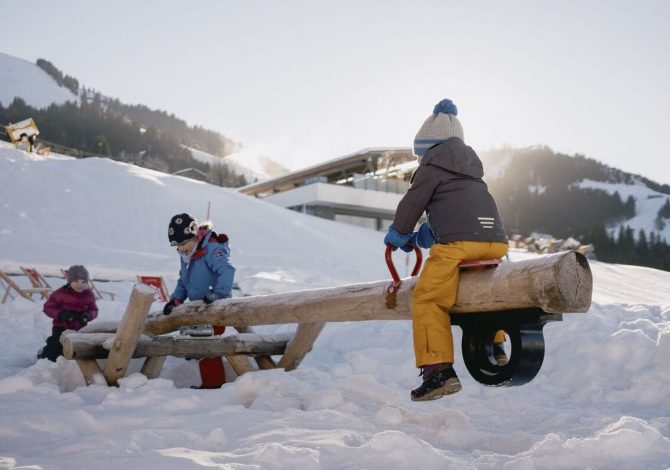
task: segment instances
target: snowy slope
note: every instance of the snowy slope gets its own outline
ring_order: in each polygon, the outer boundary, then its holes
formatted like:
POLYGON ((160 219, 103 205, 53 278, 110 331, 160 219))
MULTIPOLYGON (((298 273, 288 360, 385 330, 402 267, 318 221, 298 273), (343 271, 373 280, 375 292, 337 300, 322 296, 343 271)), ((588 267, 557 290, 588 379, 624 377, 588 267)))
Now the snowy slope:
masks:
MULTIPOLYGON (((410 402, 409 390, 418 384, 413 355, 410 323, 402 321, 328 324, 300 368, 290 373, 274 370, 248 373, 218 390, 192 390, 189 386, 198 384, 197 363, 169 357, 159 379, 146 381, 137 360, 119 388, 85 385, 75 362, 34 362, 34 353, 48 334, 51 322, 41 312, 41 303, 17 299, 0 306, 0 468, 88 469, 93 468, 200 469, 204 468, 397 469, 554 469, 665 469, 670 461, 670 281, 670 273, 651 269, 594 262, 594 304, 587 314, 569 314, 545 327, 546 353, 542 370, 532 382, 520 387, 489 388, 476 383, 466 371, 457 347, 456 368, 464 387, 457 395, 426 403, 410 402)), ((7 269, 31 263, 49 271, 81 261, 99 276, 115 276, 123 281, 104 283, 104 288, 118 293, 118 301, 100 300, 100 320, 117 320, 122 316, 136 272, 164 274, 173 286, 178 257, 166 242, 167 221, 174 212, 188 210, 201 217, 211 199, 215 225, 229 233, 242 290, 251 294, 387 278, 383 261, 382 234, 297 214, 224 189, 101 159, 74 160, 60 156, 45 159, 0 147, 0 268, 7 269)), ((266 327, 265 332, 293 330, 293 325, 266 327)), ((536 255, 512 252, 512 260, 536 255)), ((456 344, 460 341, 460 329, 454 328, 456 344)))
POLYGON ((16 96, 24 99, 28 105, 37 108, 47 108, 51 103, 61 104, 67 101, 76 101, 77 97, 67 88, 59 86, 55 80, 35 64, 0 52, 0 102, 5 107, 9 105, 16 96))
POLYGON ((653 190, 649 188, 641 182, 634 184, 619 184, 600 182, 586 179, 581 181, 577 186, 581 188, 598 189, 605 191, 609 194, 619 193, 621 200, 625 202, 631 195, 635 201, 635 217, 621 222, 615 227, 608 229, 614 236, 618 236, 619 226, 629 226, 634 230, 636 238, 640 229, 642 229, 649 235, 652 231, 664 238, 666 241, 670 241, 670 224, 666 224, 663 230, 659 230, 655 223, 659 211, 670 197, 670 195, 664 194, 653 190))
POLYGON ((211 219, 216 229, 229 234, 233 254, 232 261, 238 268, 237 278, 241 285, 247 282, 246 276, 267 273, 268 283, 288 284, 299 282, 303 285, 320 286, 338 284, 346 280, 360 281, 384 278, 386 269, 383 260, 382 234, 296 213, 241 194, 235 191, 102 158, 76 159, 56 156, 44 157, 15 150, 6 143, 0 143, 0 177, 3 182, 0 210, 0 266, 17 271, 20 264, 34 265, 47 273, 58 274, 62 268, 79 261, 89 267, 96 277, 128 280, 143 271, 175 279, 177 255, 167 242, 167 225, 172 215, 187 211, 202 220, 211 201, 211 219), (358 259, 364 252, 377 259, 377 263, 361 264, 358 259), (277 263, 278 259, 290 260, 290 263, 277 263), (308 257, 305 242, 309 243, 308 257))

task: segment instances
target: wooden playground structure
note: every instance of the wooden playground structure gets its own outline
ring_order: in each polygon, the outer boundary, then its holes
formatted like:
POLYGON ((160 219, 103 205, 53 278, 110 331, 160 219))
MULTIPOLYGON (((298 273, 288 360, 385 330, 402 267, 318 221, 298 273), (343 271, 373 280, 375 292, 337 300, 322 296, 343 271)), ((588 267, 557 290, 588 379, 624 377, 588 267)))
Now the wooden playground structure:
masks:
MULTIPOLYGON (((77 361, 87 383, 115 385, 124 375, 132 358, 146 358, 141 371, 149 378, 158 377, 167 356, 198 358, 225 356, 238 375, 256 369, 282 368, 288 371, 297 368, 328 322, 411 319, 411 292, 416 282, 416 277, 408 277, 393 292, 388 280, 278 294, 225 299, 207 305, 197 300, 176 307, 168 317, 159 312, 149 315, 155 291, 147 285, 135 285, 123 318, 119 324, 96 322, 79 331, 66 331, 61 337, 65 358, 77 361), (228 337, 212 336, 202 338, 177 334, 179 328, 212 325, 234 327, 239 333, 228 337), (256 325, 286 324, 295 323, 297 327, 294 335, 257 335, 251 328, 256 325), (98 363, 98 359, 108 359, 103 371, 98 363), (276 363, 271 356, 281 356, 276 363)), ((586 258, 576 251, 515 262, 504 262, 494 268, 461 272, 457 302, 450 313, 453 323, 463 329, 462 349, 465 365, 474 378, 485 385, 519 385, 529 382, 540 370, 544 356, 543 326, 550 321, 561 321, 563 313, 585 313, 590 307, 592 291, 592 275, 586 258), (511 343, 511 354, 506 365, 498 365, 492 354, 493 336, 500 330, 505 331, 511 343)))

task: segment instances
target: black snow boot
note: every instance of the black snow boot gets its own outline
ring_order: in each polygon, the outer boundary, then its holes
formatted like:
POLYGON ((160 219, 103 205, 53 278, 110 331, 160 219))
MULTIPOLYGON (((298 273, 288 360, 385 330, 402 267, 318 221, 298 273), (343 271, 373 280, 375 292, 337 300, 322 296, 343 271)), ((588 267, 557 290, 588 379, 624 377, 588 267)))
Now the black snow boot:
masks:
POLYGON ((422 367, 423 383, 411 392, 411 399, 414 401, 425 401, 438 399, 445 395, 453 394, 461 390, 461 384, 452 366, 446 363, 422 367))

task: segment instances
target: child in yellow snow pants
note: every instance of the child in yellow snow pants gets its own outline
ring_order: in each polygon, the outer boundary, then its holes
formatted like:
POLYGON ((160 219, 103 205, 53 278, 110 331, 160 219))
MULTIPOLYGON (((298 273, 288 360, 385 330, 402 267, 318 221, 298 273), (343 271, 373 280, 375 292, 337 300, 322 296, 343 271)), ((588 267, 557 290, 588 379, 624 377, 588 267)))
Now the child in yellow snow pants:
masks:
POLYGON ((417 368, 433 364, 454 363, 454 350, 449 311, 456 301, 459 281, 459 271, 458 264, 463 260, 499 259, 507 255, 508 243, 488 242, 457 241, 450 243, 433 245, 413 292, 413 306, 412 313, 414 346, 417 368))
MULTIPOLYGON (((415 245, 430 250, 430 255, 415 287, 413 295, 413 333, 417 367, 421 368, 423 383, 411 392, 411 399, 417 401, 436 399, 460 391, 461 385, 453 368, 454 354, 449 312, 457 297, 460 261, 499 258, 507 253, 508 239, 497 205, 484 180, 483 164, 473 149, 465 144, 462 125, 457 117, 458 110, 451 100, 446 99, 439 102, 419 130, 414 140, 413 151, 419 163, 410 181, 410 187, 399 203, 393 220, 384 239, 385 245, 411 252, 415 245), (425 212, 427 219, 415 233, 414 228, 425 212)), ((503 332, 499 332, 493 344, 496 360, 505 361, 503 332)))

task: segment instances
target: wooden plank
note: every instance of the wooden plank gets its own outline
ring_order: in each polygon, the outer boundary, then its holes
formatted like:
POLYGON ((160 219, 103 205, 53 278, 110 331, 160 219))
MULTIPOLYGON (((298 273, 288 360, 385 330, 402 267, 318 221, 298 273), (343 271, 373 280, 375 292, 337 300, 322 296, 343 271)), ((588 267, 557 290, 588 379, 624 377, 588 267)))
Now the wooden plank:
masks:
MULTIPOLYGON (((140 337, 132 354, 132 358, 168 356, 186 357, 195 359, 239 355, 263 356, 284 354, 287 345, 293 335, 289 333, 285 334, 263 335, 245 333, 223 337, 217 336, 199 338, 172 336, 151 337, 145 336, 140 337)), ((114 333, 86 333, 67 330, 61 336, 64 357, 68 359, 98 359, 107 358, 109 354, 108 346, 114 343, 115 337, 114 333)))
POLYGON ((104 375, 109 385, 117 385, 118 379, 124 376, 141 334, 143 326, 154 299, 154 290, 149 286, 137 284, 134 287, 130 297, 129 302, 112 344, 104 371, 104 375))
POLYGON ((285 352, 277 365, 278 368, 282 368, 288 371, 294 370, 299 365, 306 355, 311 349, 318 336, 325 326, 326 322, 317 322, 313 323, 303 323, 298 325, 296 333, 292 340, 288 344, 285 352))
POLYGON ((164 364, 168 356, 154 356, 152 357, 147 357, 144 362, 140 372, 145 375, 149 379, 153 379, 159 377, 164 364))
POLYGON ((98 384, 106 384, 103 372, 96 360, 88 359, 82 359, 76 361, 81 371, 87 385, 98 384))
MULTIPOLYGON (((201 324, 246 326, 272 324, 411 319, 411 293, 417 278, 408 278, 403 281, 392 307, 387 306, 386 291, 390 281, 382 281, 269 295, 226 299, 207 305, 197 301, 177 306, 169 317, 158 313, 148 318, 144 333, 156 335, 174 331, 183 326, 201 324)), ((586 257, 576 252, 568 252, 515 262, 503 262, 496 269, 461 272, 457 301, 451 312, 456 314, 500 311, 539 307, 547 313, 586 312, 590 307, 592 290, 592 276, 586 257)))

